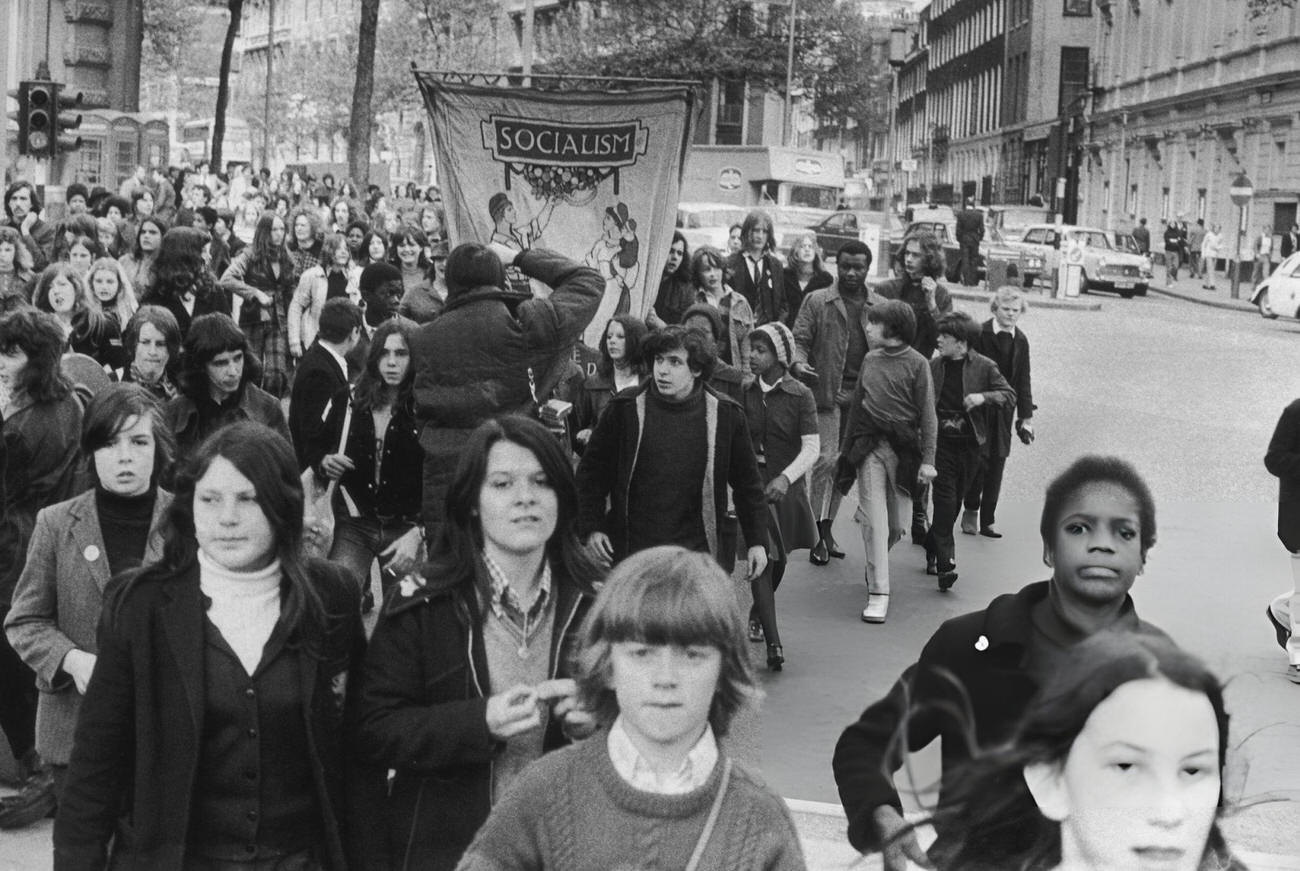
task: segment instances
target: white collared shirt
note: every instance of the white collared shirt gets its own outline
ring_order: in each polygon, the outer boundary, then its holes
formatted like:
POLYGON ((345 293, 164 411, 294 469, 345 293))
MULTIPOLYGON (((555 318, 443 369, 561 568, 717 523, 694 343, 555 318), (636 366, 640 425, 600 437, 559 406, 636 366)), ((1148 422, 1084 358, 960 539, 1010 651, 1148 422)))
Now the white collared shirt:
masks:
POLYGON ((719 758, 718 746, 711 727, 707 724, 700 738, 688 753, 682 764, 675 772, 664 774, 657 773, 634 745, 623 724, 623 718, 621 714, 610 729, 607 740, 608 751, 614 768, 621 778, 635 789, 659 795, 680 795, 699 789, 707 782, 719 758))
POLYGON ((1016 330, 1015 326, 1008 328, 1001 326, 995 318, 992 323, 995 336, 1000 333, 1008 333, 1014 338, 1016 330))
POLYGON ((336 361, 346 379, 348 372, 347 362, 344 356, 340 354, 324 342, 319 342, 320 346, 329 353, 332 358, 336 361))

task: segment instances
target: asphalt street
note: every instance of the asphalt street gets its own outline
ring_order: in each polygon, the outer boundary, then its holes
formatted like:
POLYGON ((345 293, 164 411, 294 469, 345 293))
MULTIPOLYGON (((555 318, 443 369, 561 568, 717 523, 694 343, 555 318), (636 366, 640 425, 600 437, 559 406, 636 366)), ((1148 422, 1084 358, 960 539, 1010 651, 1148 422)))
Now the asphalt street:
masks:
MULTIPOLYGON (((1289 558, 1275 538, 1276 481, 1263 468, 1262 457, 1280 410, 1300 393, 1300 323, 1193 305, 1161 296, 1125 300, 1103 295, 1100 311, 1031 309, 1021 323, 1032 345, 1036 440, 1030 448, 1016 444, 1008 464, 998 522, 1003 540, 957 535, 959 582, 945 595, 924 572, 923 550, 904 541, 890 559, 894 593, 888 623, 871 627, 858 620, 864 601, 862 542, 847 503, 834 527, 849 556, 824 568, 813 567, 800 552, 777 596, 787 664, 782 674, 765 674, 766 699, 759 723, 762 771, 770 784, 786 797, 837 803, 830 761, 838 734, 870 702, 883 695, 943 619, 977 609, 996 595, 1047 577, 1037 525, 1047 481, 1085 452, 1115 454, 1132 461, 1150 484, 1157 503, 1158 540, 1133 592, 1140 614, 1208 661, 1227 682, 1232 728, 1227 795, 1244 804, 1281 794, 1291 800, 1252 806, 1231 822, 1254 849, 1300 856, 1300 689, 1285 678, 1286 661, 1263 615, 1268 601, 1290 587, 1289 558)), ((922 793, 937 777, 937 744, 918 756, 900 788, 922 793)), ((976 302, 958 302, 958 307, 983 320, 988 308, 976 302)))

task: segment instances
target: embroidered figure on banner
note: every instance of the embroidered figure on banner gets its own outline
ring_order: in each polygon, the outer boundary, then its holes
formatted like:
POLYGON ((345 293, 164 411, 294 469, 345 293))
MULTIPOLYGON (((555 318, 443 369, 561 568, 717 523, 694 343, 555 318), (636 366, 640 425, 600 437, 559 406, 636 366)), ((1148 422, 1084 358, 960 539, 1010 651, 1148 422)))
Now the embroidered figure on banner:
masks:
POLYGON ((606 290, 601 309, 593 320, 594 323, 604 324, 609 319, 600 317, 612 302, 613 307, 608 316, 628 313, 631 309, 631 294, 639 276, 639 241, 636 234, 637 221, 629 216, 629 209, 625 203, 619 202, 614 206, 606 207, 602 225, 602 233, 586 256, 585 263, 599 272, 606 281, 606 290))
MULTIPOLYGON (((507 193, 499 192, 490 197, 488 208, 494 227, 491 240, 517 251, 529 250, 538 243, 551 219, 558 199, 547 199, 537 216, 521 228, 518 224, 518 212, 507 193)), ((515 267, 508 267, 507 273, 512 289, 525 293, 531 293, 528 278, 515 267)))

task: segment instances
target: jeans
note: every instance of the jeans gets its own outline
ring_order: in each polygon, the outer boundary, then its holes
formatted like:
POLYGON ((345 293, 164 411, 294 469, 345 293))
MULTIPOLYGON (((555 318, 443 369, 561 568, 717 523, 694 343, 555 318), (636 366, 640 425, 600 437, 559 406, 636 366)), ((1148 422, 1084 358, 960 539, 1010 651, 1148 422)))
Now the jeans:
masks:
MULTIPOLYGON (((416 524, 399 520, 391 520, 386 523, 375 517, 351 517, 344 515, 336 517, 335 536, 329 559, 349 570, 357 580, 362 593, 369 591, 371 563, 387 548, 416 524)), ((383 570, 385 561, 381 561, 381 587, 385 596, 398 579, 390 573, 383 570)))
POLYGON ((897 486, 898 457, 887 441, 883 441, 867 456, 858 470, 858 494, 859 504, 855 518, 861 526, 866 557, 867 585, 870 593, 889 595, 890 589, 888 554, 893 545, 904 536, 906 522, 911 516, 911 498, 907 491, 897 486))
POLYGON ((1257 285, 1269 276, 1271 268, 1271 262, 1267 255, 1256 257, 1252 276, 1252 284, 1257 285))
POLYGON ((965 493, 979 463, 979 447, 974 441, 939 438, 935 462, 937 475, 932 483, 933 518, 927 538, 927 552, 936 555, 939 571, 950 570, 955 560, 955 544, 953 531, 965 493))

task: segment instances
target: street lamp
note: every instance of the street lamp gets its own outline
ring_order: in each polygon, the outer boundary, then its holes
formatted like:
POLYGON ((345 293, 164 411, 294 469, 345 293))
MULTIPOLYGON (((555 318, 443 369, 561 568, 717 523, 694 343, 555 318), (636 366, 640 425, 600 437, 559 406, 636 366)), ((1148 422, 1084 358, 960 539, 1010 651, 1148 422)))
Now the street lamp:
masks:
POLYGON ((1232 202, 1239 208, 1239 213, 1233 273, 1231 283, 1231 299, 1240 299, 1240 287, 1241 271, 1240 256, 1245 228, 1245 209, 1253 197, 1253 184, 1243 171, 1235 178, 1229 191, 1232 202))

